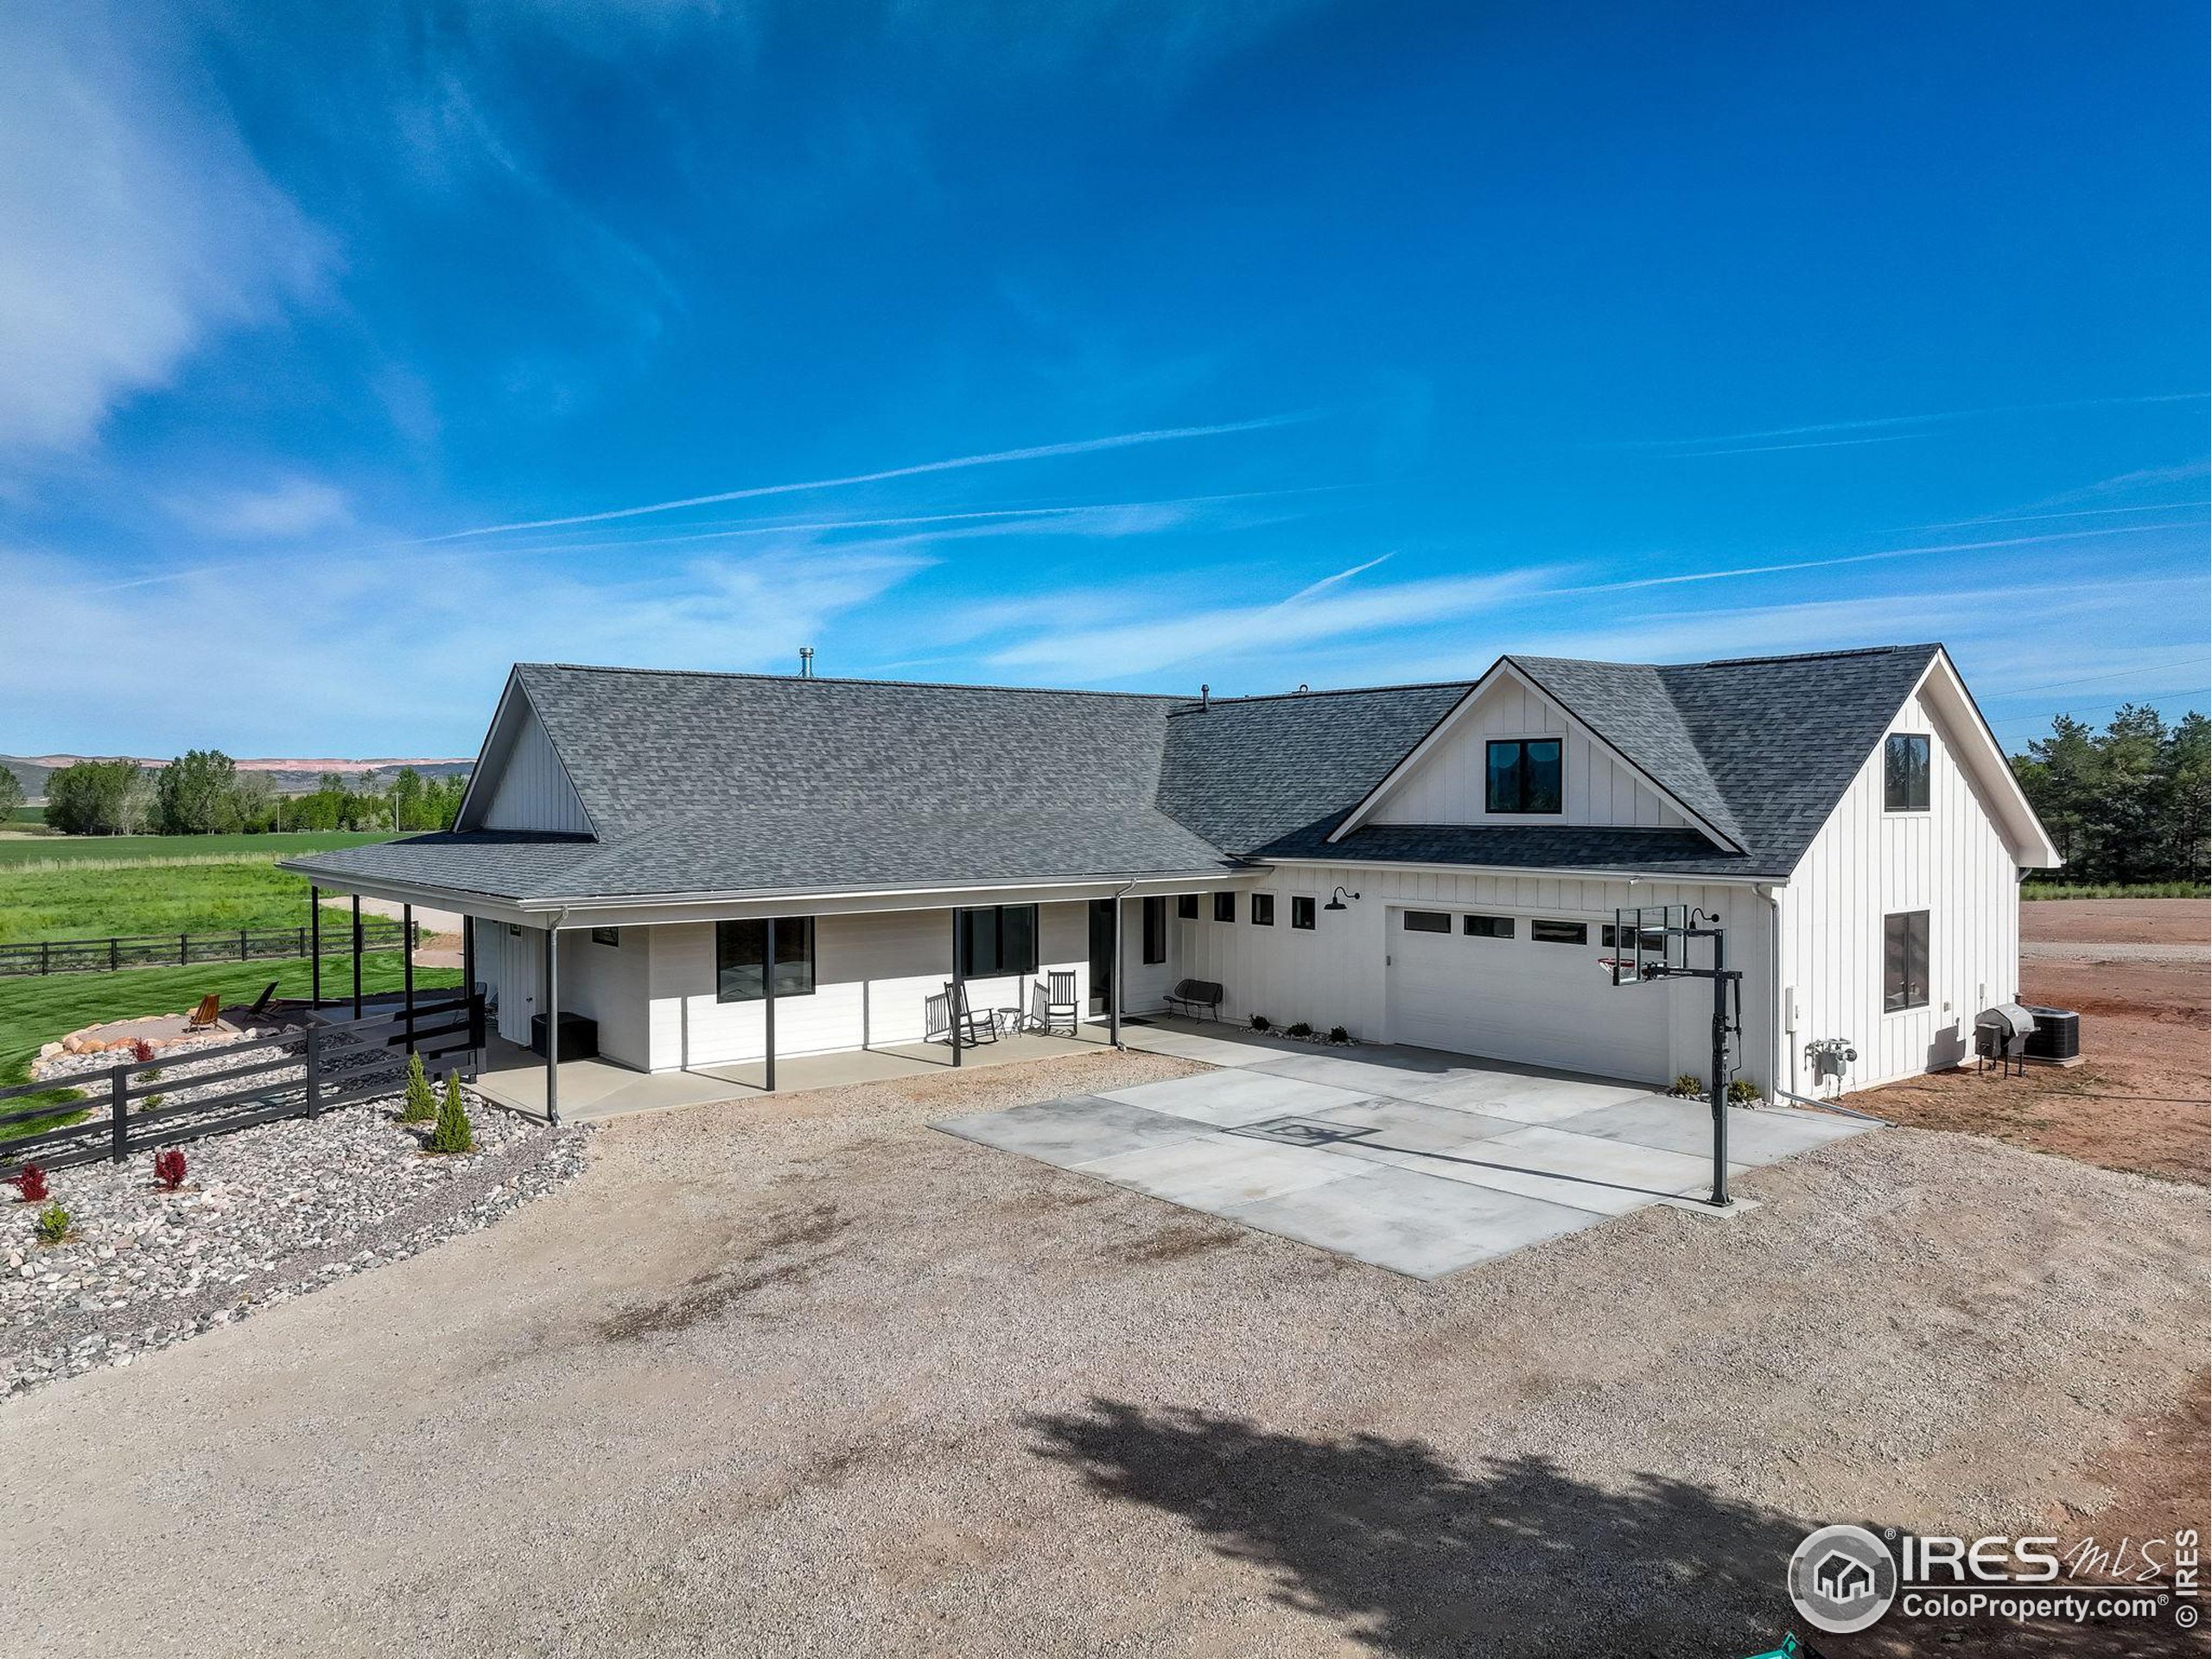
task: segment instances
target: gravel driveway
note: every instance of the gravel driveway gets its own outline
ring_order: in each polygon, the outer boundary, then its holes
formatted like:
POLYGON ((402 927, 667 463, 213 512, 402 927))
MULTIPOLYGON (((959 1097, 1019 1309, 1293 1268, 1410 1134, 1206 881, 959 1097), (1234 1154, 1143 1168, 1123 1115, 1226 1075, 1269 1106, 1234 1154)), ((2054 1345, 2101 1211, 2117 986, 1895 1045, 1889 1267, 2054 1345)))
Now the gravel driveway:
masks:
POLYGON ((1729 1222, 1652 1208, 1435 1283, 1419 1283, 925 1131, 928 1118, 1173 1076, 1179 1062, 1109 1055, 619 1122, 600 1133, 585 1175, 493 1228, 206 1338, 0 1405, 6 1622, 49 1656, 126 1652, 1185 1654, 1749 1654, 1780 1635, 1782 1564, 1808 1523, 1847 1517, 1988 1530, 2101 1499, 2081 1470, 2134 1418, 2171 1403, 2203 1340, 2202 1193, 1960 1137, 1903 1130, 1835 1145, 1743 1179, 1764 1206, 1729 1222))

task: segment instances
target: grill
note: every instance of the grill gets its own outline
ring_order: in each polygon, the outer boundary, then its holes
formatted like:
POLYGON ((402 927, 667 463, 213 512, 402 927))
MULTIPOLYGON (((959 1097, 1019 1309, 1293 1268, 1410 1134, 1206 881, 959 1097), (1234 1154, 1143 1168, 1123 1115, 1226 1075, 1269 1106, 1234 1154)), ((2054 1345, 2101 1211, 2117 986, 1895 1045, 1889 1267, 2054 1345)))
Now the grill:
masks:
POLYGON ((2016 1002, 1993 1005, 1974 1018, 1974 1040, 1978 1072, 1993 1061, 1998 1064, 2001 1072, 2024 1069, 2028 1047, 2037 1031, 2035 1013, 2016 1002))

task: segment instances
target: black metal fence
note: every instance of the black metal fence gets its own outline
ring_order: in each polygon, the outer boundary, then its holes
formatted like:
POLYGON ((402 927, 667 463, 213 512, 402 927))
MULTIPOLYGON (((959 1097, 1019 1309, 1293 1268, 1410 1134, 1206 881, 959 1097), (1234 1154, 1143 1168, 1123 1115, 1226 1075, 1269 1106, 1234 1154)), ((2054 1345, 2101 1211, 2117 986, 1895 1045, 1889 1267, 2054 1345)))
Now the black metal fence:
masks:
MULTIPOLYGON (((349 924, 321 931, 312 926, 242 929, 221 932, 148 935, 0 944, 0 977, 113 971, 129 968, 305 957, 320 946, 321 955, 350 954, 353 949, 349 924)), ((363 950, 397 949, 405 935, 402 922, 385 917, 365 917, 360 923, 363 950)), ((421 929, 416 924, 414 943, 420 944, 421 929)))
POLYGON ((432 1077, 469 1066, 485 1040, 483 998, 458 995, 369 1010, 358 1020, 310 1012, 308 1025, 280 1035, 190 1050, 0 1090, 0 1136, 16 1126, 84 1114, 83 1117, 0 1141, 0 1165, 34 1161, 50 1168, 107 1158, 120 1161, 133 1154, 287 1117, 315 1117, 324 1111, 399 1091, 410 1053, 419 1054, 432 1077), (226 1062, 213 1070, 178 1076, 175 1069, 213 1060, 226 1062), (43 1095, 48 1099, 10 1109, 7 1103, 43 1095), (56 1091, 83 1090, 80 1098, 55 1100, 56 1091), (168 1104, 164 1097, 188 1091, 195 1097, 168 1104))

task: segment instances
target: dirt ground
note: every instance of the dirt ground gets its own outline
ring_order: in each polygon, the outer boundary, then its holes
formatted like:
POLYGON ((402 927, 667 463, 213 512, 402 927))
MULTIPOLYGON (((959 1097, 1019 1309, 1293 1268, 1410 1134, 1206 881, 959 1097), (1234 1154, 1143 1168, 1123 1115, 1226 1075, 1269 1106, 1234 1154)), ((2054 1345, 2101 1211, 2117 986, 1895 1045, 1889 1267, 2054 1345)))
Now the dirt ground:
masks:
POLYGON ((1789 1624, 1782 1568, 1807 1529, 1838 1519, 1969 1533, 2107 1513, 2127 1494, 2126 1439, 2194 1386, 2207 1316, 2201 1192, 1964 1136, 1885 1130, 1743 1178, 1759 1207, 1728 1218, 1659 1207, 1426 1285, 931 1132, 934 1116, 1118 1085, 1184 1068, 1149 1056, 1101 1056, 620 1121, 599 1132, 585 1176, 492 1228, 180 1346, 0 1405, 0 1462, 19 1501, 0 1507, 0 1627, 35 1632, 41 1654, 186 1653, 1174 1655, 1745 1655, 1777 1645, 1789 1624))
POLYGON ((2082 1065, 2075 1068, 2030 1067, 2024 1078, 1977 1075, 1973 1066, 1871 1091, 1864 1098, 1866 1109, 1916 1127, 1966 1131, 2119 1169, 2205 1185, 2212 1145, 2212 949, 2196 957, 2133 961, 2120 954, 2132 945, 2171 950, 2204 945, 2212 925, 2212 907, 2198 900, 2040 900, 2021 906, 2024 947, 2022 964, 2022 996, 2031 1003, 2076 1009, 2082 1015, 2082 1065))

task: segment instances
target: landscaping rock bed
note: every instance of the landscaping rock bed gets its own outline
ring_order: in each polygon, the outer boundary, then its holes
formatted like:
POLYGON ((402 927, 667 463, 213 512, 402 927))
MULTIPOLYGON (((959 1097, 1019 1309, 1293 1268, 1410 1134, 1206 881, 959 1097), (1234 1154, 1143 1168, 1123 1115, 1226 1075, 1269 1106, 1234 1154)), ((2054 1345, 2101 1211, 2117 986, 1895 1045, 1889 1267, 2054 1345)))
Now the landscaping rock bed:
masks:
POLYGON ((397 1123, 396 1099, 360 1103, 316 1118, 288 1120, 188 1144, 188 1175, 181 1191, 165 1192, 152 1179, 152 1154, 50 1172, 51 1198, 71 1212, 71 1235, 60 1245, 41 1245, 35 1231, 39 1204, 4 1202, 11 1189, 0 1186, 0 1391, 10 1394, 103 1364, 118 1364, 351 1274, 412 1255, 443 1239, 481 1227, 575 1177, 586 1162, 588 1128, 550 1129, 468 1096, 478 1149, 455 1157, 427 1155, 416 1126, 397 1123))

